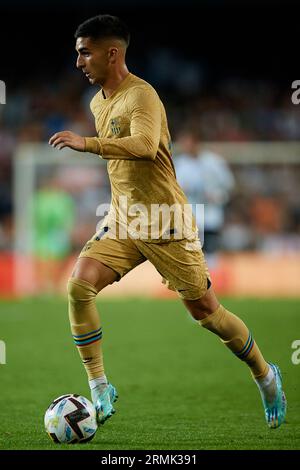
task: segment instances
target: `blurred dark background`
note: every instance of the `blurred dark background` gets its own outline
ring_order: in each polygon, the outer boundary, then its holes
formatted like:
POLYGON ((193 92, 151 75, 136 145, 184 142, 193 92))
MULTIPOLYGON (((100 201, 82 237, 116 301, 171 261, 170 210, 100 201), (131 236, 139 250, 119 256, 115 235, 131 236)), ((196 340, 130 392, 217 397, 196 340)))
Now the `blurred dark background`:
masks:
MULTIPOLYGON (((149 1, 78 1, 71 2, 54 0, 41 3, 3 0, 1 4, 1 23, 0 38, 2 47, 0 69, 0 79, 6 81, 8 97, 19 93, 24 87, 32 94, 38 89, 51 96, 63 88, 72 88, 73 95, 88 88, 86 80, 75 68, 74 31, 82 21, 99 13, 119 14, 129 26, 131 33, 131 43, 128 53, 128 63, 130 70, 156 86, 170 111, 170 130, 175 133, 185 118, 191 103, 197 112, 203 110, 204 102, 210 100, 210 108, 216 107, 219 100, 236 112, 250 111, 257 104, 268 107, 290 103, 291 82, 297 78, 297 34, 300 9, 296 2, 262 1, 248 1, 238 2, 221 0, 149 1), (182 110, 180 117, 172 112, 179 106, 182 110)), ((273 129, 260 129, 253 123, 244 123, 243 136, 247 138, 277 138, 273 129)), ((14 118, 9 124, 18 127, 19 121, 14 118)), ((20 108, 19 120, 23 118, 20 108)), ((225 135, 216 138, 227 139, 225 135)), ((38 104, 33 106, 37 112, 38 104)))
MULTIPOLYGON (((251 120, 250 112, 256 104, 261 107, 283 106, 290 103, 291 82, 297 78, 297 33, 300 9, 296 2, 247 1, 239 2, 219 0, 201 1, 132 1, 98 2, 91 0, 85 2, 47 1, 41 3, 3 0, 1 4, 1 24, 0 37, 2 48, 0 68, 0 78, 6 82, 8 96, 12 97, 26 87, 30 95, 38 90, 48 95, 48 107, 44 101, 44 108, 48 113, 51 97, 67 87, 71 100, 88 88, 86 80, 75 68, 74 31, 83 20, 99 13, 119 14, 129 26, 132 38, 128 54, 128 63, 130 70, 156 86, 170 111, 170 125, 172 133, 178 131, 178 127, 188 116, 191 104, 195 112, 202 111, 206 101, 210 109, 218 106, 218 100, 238 113, 249 112, 244 121, 251 120), (177 111, 178 106, 181 110, 180 117, 177 111)), ((252 118, 251 124, 244 122, 240 137, 265 139, 276 138, 276 132, 269 126, 259 129, 252 118)), ((1 123, 18 127, 23 118, 21 102, 18 115, 1 123)), ((40 117, 44 113, 37 96, 32 110, 40 117)), ((202 137, 227 139, 235 138, 231 135, 207 135, 202 137)))
POLYGON ((197 60, 204 69, 207 82, 214 82, 231 75, 249 78, 257 77, 275 79, 284 84, 285 80, 292 78, 296 67, 297 45, 297 24, 299 20, 299 8, 295 4, 267 2, 234 4, 233 2, 196 2, 171 2, 165 1, 160 2, 137 2, 123 1, 108 2, 74 2, 68 6, 68 2, 45 2, 41 5, 21 2, 1 2, 1 36, 2 52, 1 75, 6 80, 10 79, 12 84, 17 84, 20 77, 17 70, 23 78, 44 78, 45 71, 52 77, 64 67, 73 65, 75 58, 73 34, 78 24, 87 18, 99 13, 109 13, 119 15, 127 22, 132 33, 132 40, 129 52, 129 59, 140 69, 148 62, 151 51, 157 47, 171 48, 188 59, 197 60))
POLYGON ((136 67, 143 71, 156 47, 173 49, 175 54, 188 60, 197 61, 203 72, 206 85, 211 84, 232 75, 247 78, 267 78, 278 81, 284 86, 285 81, 293 78, 296 70, 297 44, 297 31, 300 10, 299 2, 249 1, 238 2, 217 0, 180 1, 156 0, 139 2, 117 0, 113 2, 103 1, 45 1, 41 3, 2 0, 1 5, 1 29, 0 34, 2 47, 1 76, 15 85, 20 81, 20 77, 35 79, 44 78, 46 72, 53 77, 63 68, 74 65, 75 57, 73 34, 78 24, 91 16, 101 13, 115 14, 122 17, 129 26, 132 34, 132 40, 129 52, 129 61, 136 67))

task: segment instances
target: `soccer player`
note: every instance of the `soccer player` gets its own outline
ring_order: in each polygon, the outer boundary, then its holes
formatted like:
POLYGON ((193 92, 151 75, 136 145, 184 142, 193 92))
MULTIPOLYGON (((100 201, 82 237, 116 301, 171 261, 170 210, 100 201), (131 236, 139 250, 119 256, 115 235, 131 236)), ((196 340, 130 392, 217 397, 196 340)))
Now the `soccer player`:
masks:
POLYGON ((137 224, 132 224, 137 208, 147 214, 155 207, 186 207, 187 200, 176 179, 170 148, 170 138, 164 106, 152 86, 128 71, 125 60, 126 51, 129 44, 129 33, 127 27, 119 18, 108 15, 100 15, 87 20, 79 26, 76 32, 77 67, 85 74, 91 84, 97 84, 100 88, 90 103, 95 120, 98 137, 82 137, 68 130, 54 134, 49 141, 50 145, 59 149, 66 147, 82 152, 93 153, 108 161, 108 171, 112 192, 111 209, 101 228, 83 248, 68 283, 69 313, 72 334, 88 376, 92 399, 95 405, 100 425, 115 412, 113 404, 117 398, 116 388, 107 381, 103 365, 102 346, 102 331, 96 307, 96 296, 106 286, 121 279, 124 275, 147 259, 154 265, 169 288, 176 291, 193 318, 203 327, 217 335, 226 347, 249 366, 252 376, 259 388, 263 403, 267 423, 272 429, 280 426, 284 420, 286 411, 286 401, 282 386, 282 378, 277 365, 266 362, 251 333, 242 320, 222 306, 216 298, 198 238, 195 221, 186 225, 191 228, 184 231, 175 216, 169 218, 168 223, 159 223, 158 230, 152 231, 154 224, 151 218, 137 228, 137 224))

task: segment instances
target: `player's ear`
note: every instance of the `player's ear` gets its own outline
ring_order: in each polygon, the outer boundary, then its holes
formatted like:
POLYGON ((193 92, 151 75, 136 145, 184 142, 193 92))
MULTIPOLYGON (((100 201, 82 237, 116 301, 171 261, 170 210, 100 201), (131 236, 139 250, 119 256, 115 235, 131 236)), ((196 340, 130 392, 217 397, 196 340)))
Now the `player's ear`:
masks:
POLYGON ((108 58, 110 63, 115 63, 117 58, 118 52, 118 48, 114 47, 110 47, 108 51, 108 58))

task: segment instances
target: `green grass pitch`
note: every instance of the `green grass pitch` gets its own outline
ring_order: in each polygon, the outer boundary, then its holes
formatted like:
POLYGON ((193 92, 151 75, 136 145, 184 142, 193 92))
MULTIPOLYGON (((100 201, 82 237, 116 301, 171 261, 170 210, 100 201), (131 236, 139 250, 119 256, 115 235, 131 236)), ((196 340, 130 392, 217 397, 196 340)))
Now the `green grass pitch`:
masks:
POLYGON ((77 393, 89 397, 85 372, 71 338, 67 314, 67 302, 63 299, 30 299, 17 301, 0 301, 0 339, 6 342, 6 365, 0 365, 0 386, 1 418, 0 449, 116 449, 171 450, 195 449, 300 449, 300 366, 292 363, 292 342, 300 337, 300 304, 298 300, 269 300, 223 299, 223 304, 247 322, 266 358, 279 364, 283 374, 288 402, 287 422, 276 430, 269 430, 265 424, 260 396, 246 365, 239 361, 221 343, 217 337, 197 325, 178 300, 98 300, 104 334, 103 343, 106 372, 109 379, 118 389, 119 399, 116 405, 117 413, 100 429, 90 443, 70 446, 53 444, 44 431, 43 422, 44 412, 54 398, 65 393, 77 393))

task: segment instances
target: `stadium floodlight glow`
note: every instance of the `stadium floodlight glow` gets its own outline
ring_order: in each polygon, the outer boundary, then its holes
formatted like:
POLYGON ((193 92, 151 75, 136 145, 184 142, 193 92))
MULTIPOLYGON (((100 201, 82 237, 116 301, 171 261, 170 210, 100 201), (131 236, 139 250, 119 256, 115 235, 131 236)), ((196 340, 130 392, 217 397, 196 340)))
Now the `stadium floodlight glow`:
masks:
POLYGON ((4 81, 0 80, 0 104, 6 104, 6 86, 4 81))

